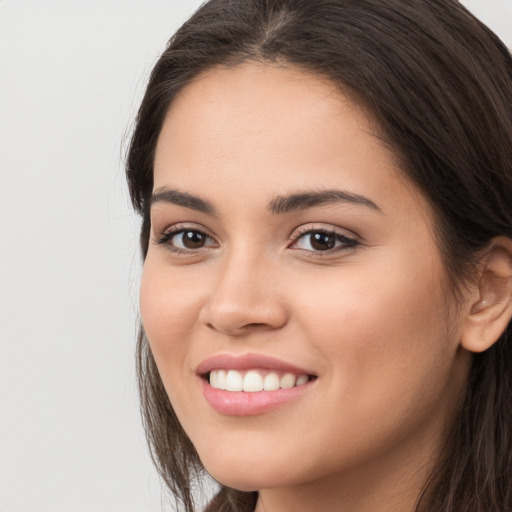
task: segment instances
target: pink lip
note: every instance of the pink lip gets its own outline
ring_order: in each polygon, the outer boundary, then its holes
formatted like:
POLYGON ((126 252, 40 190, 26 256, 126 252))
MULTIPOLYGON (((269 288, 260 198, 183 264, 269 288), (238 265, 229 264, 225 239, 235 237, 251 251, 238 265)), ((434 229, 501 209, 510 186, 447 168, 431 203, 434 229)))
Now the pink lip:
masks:
POLYGON ((214 388, 205 380, 201 379, 202 390, 206 400, 213 409, 221 414, 232 416, 250 416, 262 414, 269 412, 281 406, 287 405, 307 392, 314 383, 312 380, 306 384, 287 389, 281 389, 273 391, 247 392, 234 392, 222 390, 214 388))
POLYGON ((199 364, 196 370, 196 375, 204 375, 212 370, 217 369, 235 370, 264 369, 280 371, 300 375, 312 375, 312 373, 306 369, 297 367, 279 359, 259 354, 245 354, 236 356, 228 354, 218 354, 203 361, 199 364))
POLYGON ((311 381, 306 384, 287 389, 281 389, 273 391, 247 392, 234 392, 213 388, 204 377, 209 372, 215 369, 235 370, 264 369, 279 371, 299 375, 314 375, 309 371, 278 359, 258 354, 246 354, 238 356, 227 354, 219 354, 202 361, 197 368, 196 373, 200 379, 201 388, 206 400, 213 409, 221 414, 233 416, 247 416, 263 414, 294 401, 308 391, 315 382, 311 381))

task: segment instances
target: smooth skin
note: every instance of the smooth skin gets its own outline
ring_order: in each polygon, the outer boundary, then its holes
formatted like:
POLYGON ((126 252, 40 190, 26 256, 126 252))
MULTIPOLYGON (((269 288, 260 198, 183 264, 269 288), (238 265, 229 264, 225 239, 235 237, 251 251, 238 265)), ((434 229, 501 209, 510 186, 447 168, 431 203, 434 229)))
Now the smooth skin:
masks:
POLYGON ((470 350, 483 350, 496 340, 511 314, 505 298, 510 291, 492 269, 510 274, 510 247, 498 240, 499 251, 490 252, 487 289, 501 288, 484 302, 477 278, 457 308, 448 290, 443 263, 434 235, 434 212, 424 197, 401 173, 394 154, 381 143, 369 114, 328 82, 287 65, 247 63, 234 68, 217 68, 205 73, 182 91, 168 112, 157 145, 154 170, 154 191, 161 198, 171 189, 173 199, 155 201, 151 209, 151 238, 143 272, 140 300, 143 325, 171 403, 207 470, 221 483, 243 490, 260 490, 257 512, 411 511, 440 448, 446 428, 465 389, 470 362, 470 350), (218 354, 265 354, 308 370, 317 377, 306 394, 266 414, 242 417, 219 414, 205 401, 195 369, 205 358, 218 354), (276 211, 276 198, 334 190, 343 194, 315 205, 301 203, 290 211, 276 211), (493 319, 486 311, 495 306, 493 319))

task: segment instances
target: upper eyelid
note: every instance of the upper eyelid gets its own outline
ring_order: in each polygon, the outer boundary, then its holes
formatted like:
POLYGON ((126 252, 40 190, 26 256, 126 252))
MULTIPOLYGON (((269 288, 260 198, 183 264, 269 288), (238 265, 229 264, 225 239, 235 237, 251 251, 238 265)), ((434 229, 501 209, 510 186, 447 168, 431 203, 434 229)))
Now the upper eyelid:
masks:
POLYGON ((310 224, 305 224, 295 228, 292 232, 289 237, 290 240, 295 240, 301 236, 307 234, 314 232, 319 232, 330 233, 352 239, 359 240, 360 238, 357 234, 351 231, 329 224, 312 223, 310 224))
POLYGON ((155 234, 157 237, 168 234, 173 234, 188 230, 193 231, 197 231, 202 233, 208 236, 213 239, 216 239, 216 235, 212 234, 211 230, 210 230, 199 224, 192 222, 180 222, 168 226, 161 230, 157 230, 155 234))

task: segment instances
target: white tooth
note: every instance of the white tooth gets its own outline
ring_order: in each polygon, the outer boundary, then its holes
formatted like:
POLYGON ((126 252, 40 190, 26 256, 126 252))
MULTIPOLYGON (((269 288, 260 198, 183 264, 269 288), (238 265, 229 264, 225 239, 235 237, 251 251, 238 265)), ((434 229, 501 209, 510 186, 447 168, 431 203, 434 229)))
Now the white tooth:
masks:
POLYGON ((263 384, 264 390, 268 391, 272 391, 280 389, 279 388, 279 378, 277 374, 273 372, 269 373, 265 376, 263 384))
POLYGON ((241 374, 237 371, 233 370, 229 370, 227 374, 226 381, 226 391, 232 391, 237 392, 243 390, 243 379, 241 374))
POLYGON ((225 370, 218 370, 217 373, 217 389, 226 390, 226 377, 227 375, 225 370))
POLYGON ((295 375, 290 373, 286 373, 281 377, 280 382, 280 387, 283 389, 287 389, 291 388, 295 386, 296 379, 295 375))
POLYGON ((263 390, 263 378, 256 370, 252 370, 247 372, 244 378, 243 383, 243 391, 248 392, 257 392, 263 390))
POLYGON ((309 383, 309 377, 306 375, 299 375, 301 376, 297 377, 296 384, 294 385, 298 386, 306 384, 308 381, 309 383))
POLYGON ((213 371, 210 372, 209 378, 209 382, 212 387, 218 389, 218 371, 213 370, 213 371))

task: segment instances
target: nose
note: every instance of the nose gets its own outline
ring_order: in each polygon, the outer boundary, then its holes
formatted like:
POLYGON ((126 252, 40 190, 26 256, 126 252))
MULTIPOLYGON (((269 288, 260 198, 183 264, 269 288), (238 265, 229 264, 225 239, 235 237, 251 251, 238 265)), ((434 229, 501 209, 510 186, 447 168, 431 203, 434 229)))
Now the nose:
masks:
POLYGON ((239 256, 232 257, 224 262, 212 287, 212 291, 201 310, 199 320, 209 328, 221 333, 231 336, 242 336, 254 331, 268 331, 282 328, 288 322, 288 311, 283 297, 279 290, 279 286, 277 269, 273 269, 272 265, 260 258, 239 256))

